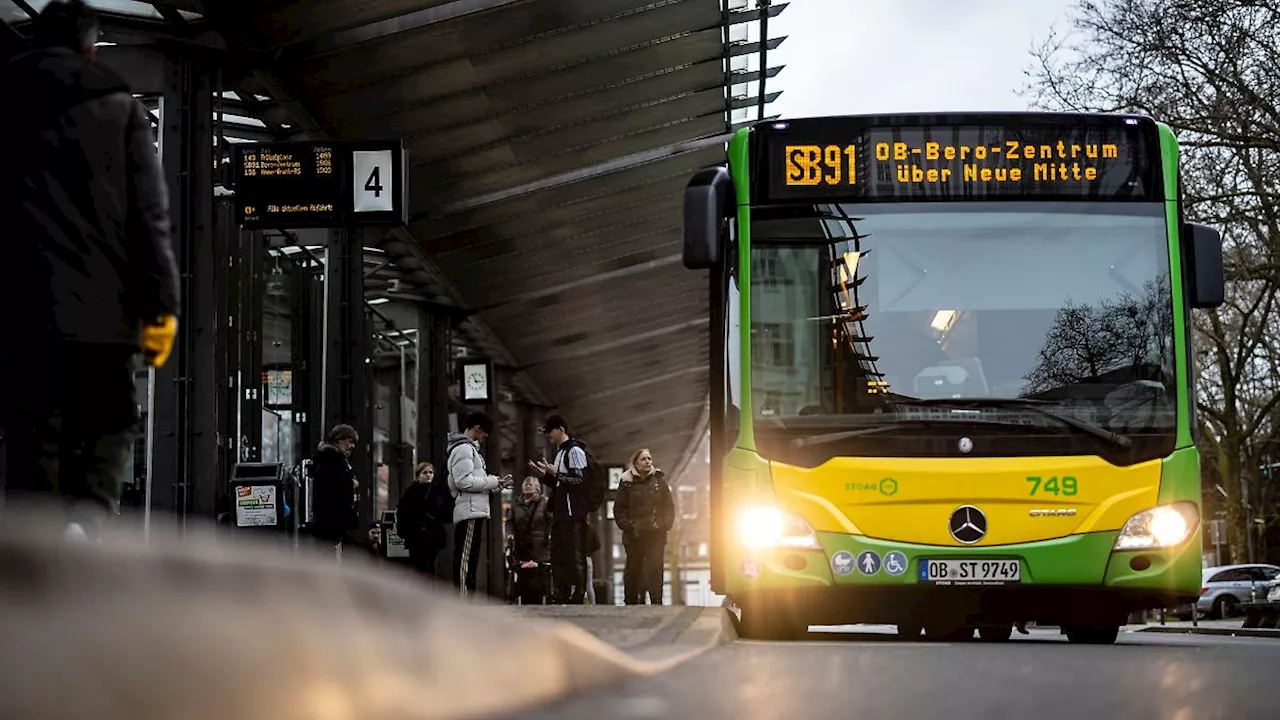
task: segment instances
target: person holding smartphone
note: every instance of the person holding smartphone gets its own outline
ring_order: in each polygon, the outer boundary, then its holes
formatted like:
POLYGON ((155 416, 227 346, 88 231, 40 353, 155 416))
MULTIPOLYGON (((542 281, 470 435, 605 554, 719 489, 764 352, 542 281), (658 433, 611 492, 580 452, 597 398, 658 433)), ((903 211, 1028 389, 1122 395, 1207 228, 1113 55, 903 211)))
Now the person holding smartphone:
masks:
POLYGON ((455 539, 453 573, 454 585, 460 588, 462 597, 466 599, 476 589, 476 576, 486 524, 490 517, 490 494, 512 486, 513 482, 510 474, 499 477, 488 474, 480 444, 493 432, 493 421, 487 414, 471 411, 464 419, 462 433, 449 433, 447 452, 448 486, 455 499, 453 518, 455 525, 455 539))

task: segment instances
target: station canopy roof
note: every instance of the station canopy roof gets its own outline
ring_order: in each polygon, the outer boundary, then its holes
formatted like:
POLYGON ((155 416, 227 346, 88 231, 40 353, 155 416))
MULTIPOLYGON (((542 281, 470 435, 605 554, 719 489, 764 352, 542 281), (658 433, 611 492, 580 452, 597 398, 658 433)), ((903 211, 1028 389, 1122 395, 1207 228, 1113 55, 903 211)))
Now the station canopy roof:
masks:
MULTIPOLYGON (((767 52, 782 42, 766 28, 786 4, 724 0, 88 0, 108 15, 103 39, 125 47, 165 39, 212 48, 252 69, 219 90, 229 142, 293 138, 403 138, 408 151, 411 225, 374 242, 396 264, 399 284, 473 311, 463 329, 476 352, 511 370, 510 387, 523 399, 562 412, 603 462, 624 462, 635 447, 649 446, 661 466, 677 473, 699 447, 707 422, 709 383, 708 275, 681 265, 682 189, 696 169, 725 161, 725 136, 746 120, 759 120, 778 93, 764 93, 760 75, 775 76, 782 68, 767 65, 767 52)), ((0 17, 12 25, 49 0, 0 0, 0 17)))

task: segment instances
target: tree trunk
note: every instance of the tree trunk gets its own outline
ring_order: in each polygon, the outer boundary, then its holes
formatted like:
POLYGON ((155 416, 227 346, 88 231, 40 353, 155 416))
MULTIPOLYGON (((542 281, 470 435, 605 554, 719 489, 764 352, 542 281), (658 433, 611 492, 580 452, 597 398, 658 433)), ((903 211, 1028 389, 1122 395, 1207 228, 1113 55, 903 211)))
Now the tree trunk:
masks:
POLYGON ((1241 444, 1237 437, 1229 436, 1223 439, 1219 470, 1227 496, 1226 500, 1227 518, 1227 537, 1230 562, 1234 564, 1249 562, 1247 558, 1246 514, 1243 505, 1243 479, 1240 466, 1241 444))

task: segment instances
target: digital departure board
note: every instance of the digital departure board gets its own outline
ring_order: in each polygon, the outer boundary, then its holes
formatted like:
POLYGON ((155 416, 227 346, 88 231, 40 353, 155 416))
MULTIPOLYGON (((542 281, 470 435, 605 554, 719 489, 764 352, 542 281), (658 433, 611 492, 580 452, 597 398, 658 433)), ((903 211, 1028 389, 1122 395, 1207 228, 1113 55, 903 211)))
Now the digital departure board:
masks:
POLYGON ((752 142, 754 201, 758 203, 785 202, 850 202, 996 200, 1002 199, 1138 201, 1163 199, 1157 127, 1149 118, 1088 116, 1070 117, 1029 114, 951 118, 821 118, 774 122, 758 126, 752 142))
POLYGON ((246 229, 404 225, 407 221, 406 162, 401 141, 335 141, 246 144, 237 146, 233 161, 237 222, 246 229))

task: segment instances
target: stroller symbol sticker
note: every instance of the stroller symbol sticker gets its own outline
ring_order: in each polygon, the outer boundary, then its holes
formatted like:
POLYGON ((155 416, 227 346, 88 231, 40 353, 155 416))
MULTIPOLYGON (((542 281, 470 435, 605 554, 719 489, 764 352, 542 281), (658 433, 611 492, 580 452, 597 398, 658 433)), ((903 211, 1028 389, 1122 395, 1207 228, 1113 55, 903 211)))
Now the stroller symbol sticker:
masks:
POLYGON ((849 552, 845 550, 841 550, 834 554, 831 559, 831 566, 833 571, 838 575, 844 576, 849 574, 853 571, 854 563, 854 556, 849 552))
POLYGON ((908 563, 904 554, 897 551, 893 551, 886 554, 884 560, 884 569, 889 575, 898 576, 902 575, 906 572, 908 563))

